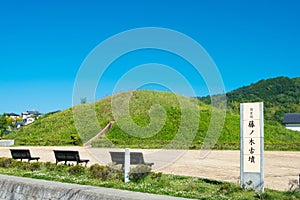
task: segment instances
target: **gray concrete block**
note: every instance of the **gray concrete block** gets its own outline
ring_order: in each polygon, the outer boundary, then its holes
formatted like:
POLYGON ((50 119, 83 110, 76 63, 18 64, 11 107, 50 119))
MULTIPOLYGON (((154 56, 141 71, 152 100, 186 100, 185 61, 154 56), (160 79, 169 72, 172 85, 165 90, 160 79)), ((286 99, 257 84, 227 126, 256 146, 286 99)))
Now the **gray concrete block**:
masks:
POLYGON ((14 144, 14 140, 0 140, 0 146, 4 147, 13 146, 14 144))
POLYGON ((25 199, 32 200, 94 200, 158 200, 183 200, 187 198, 180 198, 162 195, 159 195, 121 190, 109 188, 96 187, 64 183, 19 177, 3 175, 0 175, 0 200, 21 200, 25 199))

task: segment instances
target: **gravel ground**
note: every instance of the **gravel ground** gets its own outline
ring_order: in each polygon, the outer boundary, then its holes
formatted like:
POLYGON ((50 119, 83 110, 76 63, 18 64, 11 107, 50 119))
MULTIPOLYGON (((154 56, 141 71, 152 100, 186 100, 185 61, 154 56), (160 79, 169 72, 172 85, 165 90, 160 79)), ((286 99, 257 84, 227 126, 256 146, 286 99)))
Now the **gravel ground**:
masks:
MULTIPOLYGON (((150 162, 154 162, 153 170, 165 173, 199 177, 228 181, 237 183, 239 182, 240 168, 240 151, 212 151, 204 158, 200 158, 200 150, 157 150, 131 149, 131 151, 139 151, 144 153, 145 161, 150 162)), ((288 190, 289 186, 288 187, 289 180, 298 179, 298 174, 300 174, 300 152, 265 151, 265 187, 278 190, 288 190)), ((125 151, 121 149, 89 148, 85 147, 76 147, 72 146, 68 147, 56 147, 52 146, 50 147, 0 147, 0 157, 11 157, 9 149, 13 148, 18 149, 30 149, 32 156, 37 156, 41 157, 40 161, 46 161, 55 162, 53 150, 78 150, 80 153, 80 157, 84 159, 90 159, 89 165, 96 163, 105 165, 111 162, 109 151, 125 151)))

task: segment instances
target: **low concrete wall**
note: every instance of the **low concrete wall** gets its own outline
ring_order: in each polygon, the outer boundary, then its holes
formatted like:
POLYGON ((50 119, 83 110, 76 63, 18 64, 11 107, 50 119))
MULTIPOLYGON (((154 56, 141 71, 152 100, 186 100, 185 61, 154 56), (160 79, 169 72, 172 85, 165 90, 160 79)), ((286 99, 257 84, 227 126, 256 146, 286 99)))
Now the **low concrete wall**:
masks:
POLYGON ((13 146, 14 144, 14 140, 0 140, 0 146, 4 147, 13 146))
POLYGON ((183 200, 186 198, 179 198, 161 195, 157 195, 144 193, 113 189, 72 184, 56 182, 41 180, 26 178, 3 175, 0 175, 0 200, 64 200, 142 200, 183 200))

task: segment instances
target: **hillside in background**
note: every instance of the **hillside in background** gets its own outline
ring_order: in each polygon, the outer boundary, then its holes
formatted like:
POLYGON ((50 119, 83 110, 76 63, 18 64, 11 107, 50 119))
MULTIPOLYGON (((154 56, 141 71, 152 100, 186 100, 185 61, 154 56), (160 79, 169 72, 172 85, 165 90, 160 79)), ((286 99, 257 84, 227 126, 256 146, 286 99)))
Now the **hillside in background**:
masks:
MULTIPOLYGON (((262 80, 256 83, 237 89, 226 94, 228 107, 229 109, 235 111, 233 112, 239 113, 239 106, 241 102, 264 102, 265 119, 270 121, 276 121, 281 123, 283 119, 284 113, 300 113, 300 78, 277 77, 265 80, 262 80)), ((198 98, 202 101, 209 104, 210 102, 210 97, 205 97, 201 98, 198 98)))
MULTIPOLYGON (((189 98, 166 92, 140 90, 138 91, 121 93, 101 100, 91 104, 82 104, 58 113, 50 114, 23 128, 6 137, 15 139, 16 145, 81 145, 95 135, 111 121, 116 120, 106 135, 93 142, 94 147, 165 148, 181 148, 200 149, 204 141, 211 120, 212 110, 219 112, 217 109, 194 98, 189 98), (112 98, 117 106, 112 115, 112 98), (74 121, 73 113, 74 110, 78 110, 78 114, 74 121), (95 115, 98 122, 91 122, 91 119, 95 115), (78 125, 81 127, 80 136, 78 133, 78 125), (79 121, 76 129, 75 124, 75 120, 79 121), (128 102, 129 108, 125 107, 128 102), (126 114, 126 108, 129 114, 126 114), (87 112, 93 110, 96 112, 87 112)), ((268 150, 300 150, 300 133, 288 130, 281 124, 273 120, 265 120, 265 148, 268 150)), ((239 149, 239 113, 234 111, 237 108, 233 107, 227 111, 224 126, 218 141, 214 148, 217 149, 239 149)), ((277 107, 281 106, 281 104, 273 102, 277 107)), ((233 100, 230 105, 235 105, 233 100)), ((239 97, 248 96, 244 94, 239 97)), ((236 94, 237 90, 231 93, 236 94)), ((248 87, 254 87, 254 84, 248 87)))

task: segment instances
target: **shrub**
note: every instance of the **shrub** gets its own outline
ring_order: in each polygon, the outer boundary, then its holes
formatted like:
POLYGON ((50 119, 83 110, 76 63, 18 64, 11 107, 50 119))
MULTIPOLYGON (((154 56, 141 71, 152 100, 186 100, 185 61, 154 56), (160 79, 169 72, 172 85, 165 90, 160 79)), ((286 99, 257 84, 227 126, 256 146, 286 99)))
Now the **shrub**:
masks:
POLYGON ((40 169, 42 165, 42 163, 38 162, 31 162, 33 163, 28 163, 29 165, 28 166, 29 170, 34 171, 40 170, 40 169))
POLYGON ((18 169, 22 169, 22 166, 25 164, 23 163, 27 163, 25 165, 29 163, 20 161, 16 160, 13 160, 12 164, 11 162, 11 167, 17 168, 18 169))
POLYGON ((4 168, 13 167, 13 163, 16 161, 11 158, 9 158, 1 157, 0 160, 0 167, 4 168))
POLYGON ((151 173, 151 167, 150 167, 146 165, 137 165, 137 166, 131 169, 129 175, 129 179, 133 181, 138 182, 142 180, 146 177, 151 173))
POLYGON ((70 139, 71 137, 71 144, 76 145, 82 145, 82 141, 79 135, 77 134, 71 134, 70 139))
POLYGON ((98 164, 95 164, 91 166, 90 165, 89 172, 90 177, 94 178, 98 178, 102 180, 106 180, 108 176, 109 172, 110 171, 108 166, 102 166, 98 164))
POLYGON ((14 164, 15 167, 21 170, 30 170, 30 163, 28 162, 16 161, 14 164))
POLYGON ((153 179, 160 179, 162 176, 162 172, 156 172, 158 173, 152 172, 151 171, 150 178, 153 179))
POLYGON ((76 166, 72 166, 68 167, 68 168, 67 170, 70 175, 81 175, 85 173, 85 169, 87 168, 81 165, 74 165, 76 166))
POLYGON ((31 162, 16 161, 16 160, 12 163, 13 167, 14 167, 21 170, 25 170, 36 171, 40 170, 40 169, 42 165, 42 163, 38 162, 34 162, 30 163, 31 162))
POLYGON ((56 164, 55 171, 58 172, 63 172, 67 171, 67 168, 68 166, 64 164, 58 164, 57 166, 56 164))
POLYGON ((55 171, 56 167, 56 164, 54 163, 49 162, 45 162, 44 164, 43 162, 44 167, 49 171, 55 171))
POLYGON ((109 169, 109 173, 106 180, 109 181, 109 180, 122 181, 124 176, 124 173, 122 167, 120 165, 116 165, 116 163, 112 163, 108 165, 109 169))
POLYGON ((122 169, 117 166, 113 164, 106 166, 102 166, 98 164, 93 164, 95 165, 90 166, 89 171, 89 176, 92 178, 97 178, 105 181, 116 180, 121 180, 123 176, 123 172, 122 169))

